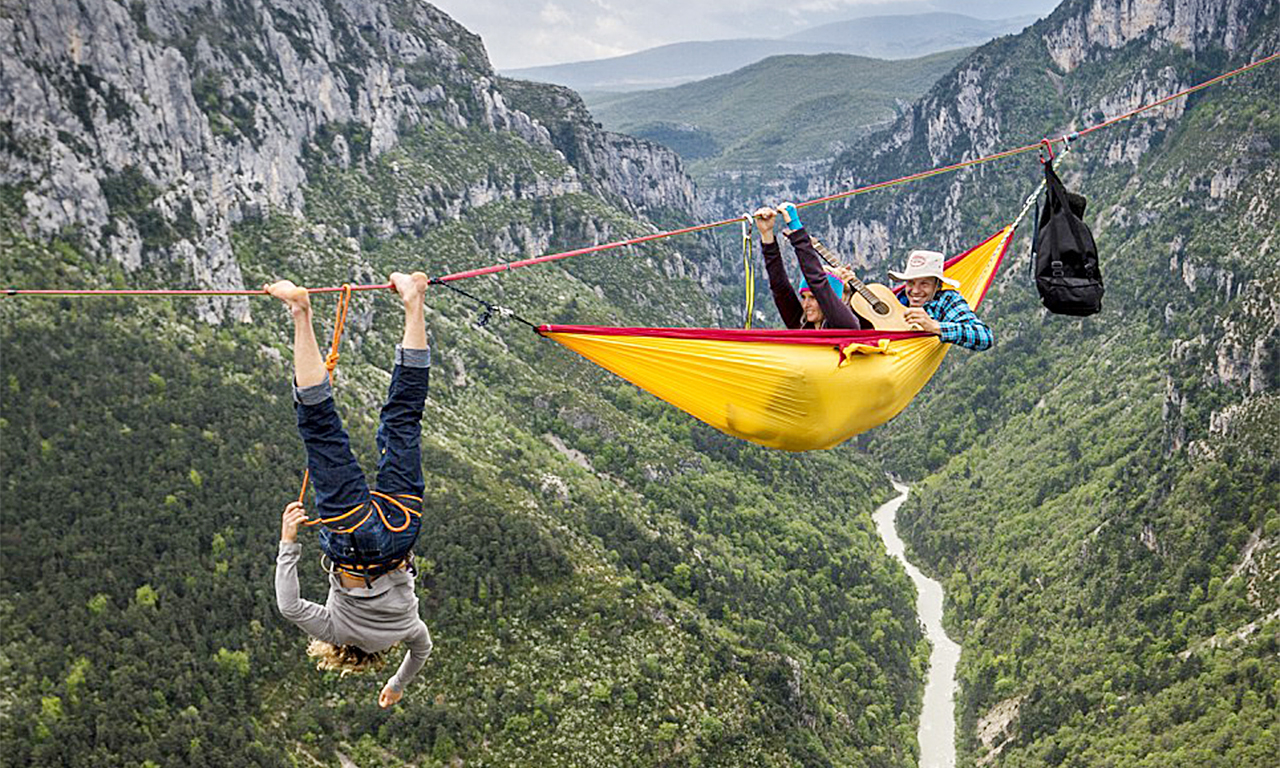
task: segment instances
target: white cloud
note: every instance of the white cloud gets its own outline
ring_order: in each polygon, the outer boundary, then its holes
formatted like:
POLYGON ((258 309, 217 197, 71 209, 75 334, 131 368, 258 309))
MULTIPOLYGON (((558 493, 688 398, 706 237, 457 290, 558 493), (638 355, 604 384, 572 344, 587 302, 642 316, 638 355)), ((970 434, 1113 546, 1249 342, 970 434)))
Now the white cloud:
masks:
POLYGON ((560 6, 553 2, 546 2, 539 13, 539 21, 545 25, 555 25, 568 23, 572 20, 569 14, 560 6))

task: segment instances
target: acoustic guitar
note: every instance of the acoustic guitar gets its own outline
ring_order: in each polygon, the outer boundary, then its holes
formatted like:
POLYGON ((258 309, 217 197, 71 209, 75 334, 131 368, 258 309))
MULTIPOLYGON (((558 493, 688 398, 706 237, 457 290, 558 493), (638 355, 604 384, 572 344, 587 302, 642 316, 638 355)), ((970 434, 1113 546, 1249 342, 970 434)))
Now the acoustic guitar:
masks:
MULTIPOLYGON (((883 284, 866 284, 854 276, 845 283, 850 308, 857 314, 869 322, 876 330, 895 331, 920 330, 919 326, 906 320, 905 309, 900 303, 895 293, 883 284)), ((810 237, 815 249, 831 267, 839 267, 840 263, 834 254, 815 238, 810 237)))

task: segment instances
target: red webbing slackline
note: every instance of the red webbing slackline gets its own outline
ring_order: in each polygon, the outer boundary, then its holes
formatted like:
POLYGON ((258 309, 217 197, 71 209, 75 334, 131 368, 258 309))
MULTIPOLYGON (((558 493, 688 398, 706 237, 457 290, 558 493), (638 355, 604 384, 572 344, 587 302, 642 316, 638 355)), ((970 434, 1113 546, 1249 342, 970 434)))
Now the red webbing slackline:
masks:
MULTIPOLYGON (((797 204, 796 208, 804 208, 938 175, 1040 149, 1044 145, 1065 144, 1079 136, 1099 130, 1165 104, 1171 101, 1280 58, 1279 52, 1269 56, 1108 120, 1084 130, 978 158, 913 174, 888 181, 880 182, 797 204)), ((737 223, 743 219, 739 217, 720 221, 584 248, 454 273, 435 279, 445 282, 494 273, 555 260, 638 244, 675 235, 687 234, 737 223)))
POLYGON ((1051 151, 1054 144, 1065 144, 1077 138, 1110 126, 1222 81, 1280 58, 1280 51, 1269 56, 1180 91, 1107 120, 1097 125, 1055 138, 996 153, 972 160, 936 168, 884 182, 874 184, 797 204, 798 208, 830 202, 859 194, 925 178, 1036 150, 1047 145, 1051 151))
MULTIPOLYGON (((945 166, 935 168, 887 181, 879 182, 796 204, 798 208, 822 204, 889 187, 922 179, 1037 150, 1047 146, 1051 151, 1054 144, 1065 144, 1074 139, 1105 128, 1245 72, 1280 59, 1278 52, 1077 132, 945 166)), ((629 239, 457 272, 433 279, 439 282, 448 282, 515 269, 536 264, 636 245, 664 238, 712 229, 739 223, 742 217, 734 218, 641 236, 629 239)), ((234 290, 98 289, 92 290, 24 289, 8 288, 0 295, 9 296, 266 296, 265 290, 234 290)), ((391 288, 389 283, 310 288, 311 293, 365 291, 391 288)))

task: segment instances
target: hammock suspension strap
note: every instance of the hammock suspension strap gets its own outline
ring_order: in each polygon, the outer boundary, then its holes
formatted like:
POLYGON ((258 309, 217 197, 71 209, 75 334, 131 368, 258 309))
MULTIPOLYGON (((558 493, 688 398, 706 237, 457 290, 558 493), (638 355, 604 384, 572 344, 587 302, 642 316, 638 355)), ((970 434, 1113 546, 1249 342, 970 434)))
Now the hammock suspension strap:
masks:
POLYGON ((755 286, 753 263, 753 224, 751 214, 743 214, 741 222, 745 290, 744 329, 750 329, 754 312, 755 286))
POLYGON ((510 308, 492 303, 480 297, 474 295, 439 278, 433 278, 428 282, 432 285, 440 285, 454 292, 483 307, 482 313, 473 324, 473 328, 478 329, 485 327, 495 314, 501 317, 514 319, 537 332, 539 326, 516 313, 510 308))

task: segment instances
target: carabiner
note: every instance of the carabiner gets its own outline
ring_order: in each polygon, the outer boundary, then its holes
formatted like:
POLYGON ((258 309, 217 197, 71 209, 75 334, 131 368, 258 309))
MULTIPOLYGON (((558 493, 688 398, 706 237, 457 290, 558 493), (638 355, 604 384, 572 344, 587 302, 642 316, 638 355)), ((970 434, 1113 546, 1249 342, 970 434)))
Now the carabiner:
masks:
POLYGON ((1051 162, 1055 159, 1053 147, 1053 142, 1047 138, 1043 138, 1040 143, 1039 161, 1043 164, 1051 162))

